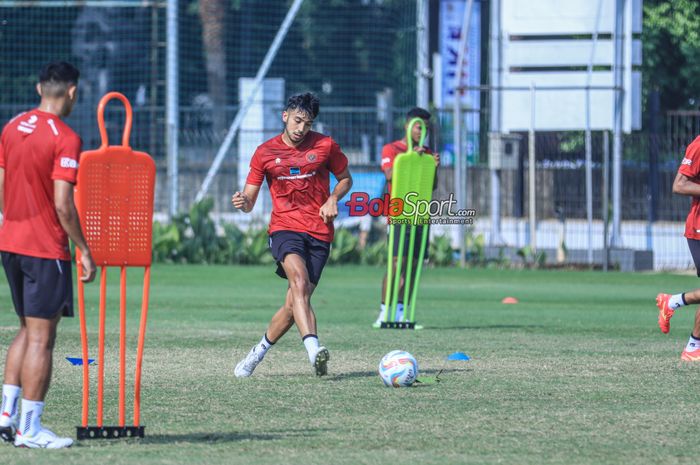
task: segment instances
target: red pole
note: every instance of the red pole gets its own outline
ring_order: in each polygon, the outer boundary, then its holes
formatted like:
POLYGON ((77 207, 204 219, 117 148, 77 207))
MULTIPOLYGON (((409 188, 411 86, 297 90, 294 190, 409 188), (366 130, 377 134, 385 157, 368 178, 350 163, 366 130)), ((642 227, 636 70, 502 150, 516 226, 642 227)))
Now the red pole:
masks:
POLYGON ((141 380, 142 362, 145 339, 148 308, 150 284, 150 265, 145 267, 143 290, 142 304, 137 351, 135 382, 134 411, 134 426, 139 426, 140 420, 140 394, 141 380))

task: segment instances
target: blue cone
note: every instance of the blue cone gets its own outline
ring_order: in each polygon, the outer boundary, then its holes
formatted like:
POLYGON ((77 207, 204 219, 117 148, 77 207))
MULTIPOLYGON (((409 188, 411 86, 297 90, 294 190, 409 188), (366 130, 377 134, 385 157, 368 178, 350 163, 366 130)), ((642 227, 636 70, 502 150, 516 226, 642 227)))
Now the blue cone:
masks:
MULTIPOLYGON (((82 357, 66 357, 66 358, 71 364, 75 366, 79 366, 83 365, 83 361, 82 357)), ((93 364, 94 360, 95 359, 88 359, 88 365, 89 365, 93 364)))
POLYGON ((447 360, 453 360, 466 361, 470 360, 470 357, 466 354, 462 352, 455 352, 447 356, 447 360))

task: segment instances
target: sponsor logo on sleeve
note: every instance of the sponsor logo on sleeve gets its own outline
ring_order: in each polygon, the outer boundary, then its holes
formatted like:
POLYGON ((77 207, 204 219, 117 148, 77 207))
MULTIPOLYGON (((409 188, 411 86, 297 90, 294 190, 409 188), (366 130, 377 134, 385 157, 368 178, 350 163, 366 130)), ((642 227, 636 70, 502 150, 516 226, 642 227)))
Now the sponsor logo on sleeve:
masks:
POLYGON ((67 157, 61 157, 60 160, 60 166, 63 168, 76 169, 78 168, 78 164, 77 160, 67 157))
POLYGON ((692 159, 687 158, 683 158, 681 165, 685 165, 690 166, 692 165, 692 159))

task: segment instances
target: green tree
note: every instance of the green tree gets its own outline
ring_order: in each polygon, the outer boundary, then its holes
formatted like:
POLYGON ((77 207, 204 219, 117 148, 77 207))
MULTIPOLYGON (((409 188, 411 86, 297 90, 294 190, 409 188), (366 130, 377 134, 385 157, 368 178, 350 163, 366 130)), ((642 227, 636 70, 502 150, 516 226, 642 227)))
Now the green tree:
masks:
POLYGON ((659 89, 662 111, 678 109, 697 109, 700 104, 700 34, 700 3, 696 0, 646 0, 644 6, 643 45, 643 90, 645 102, 652 89, 659 89))

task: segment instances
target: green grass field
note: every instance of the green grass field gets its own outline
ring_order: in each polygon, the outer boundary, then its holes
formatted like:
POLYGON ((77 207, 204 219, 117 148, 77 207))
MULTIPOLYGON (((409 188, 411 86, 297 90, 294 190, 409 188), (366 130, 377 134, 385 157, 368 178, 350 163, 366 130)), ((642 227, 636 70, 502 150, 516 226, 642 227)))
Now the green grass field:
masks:
MULTIPOLYGON (((370 329, 377 312, 381 268, 328 267, 314 300, 321 340, 332 352, 328 378, 316 379, 295 329, 279 342, 250 379, 234 379, 233 366, 263 334, 269 317, 279 305, 286 286, 268 267, 156 266, 153 271, 150 319, 145 350, 142 417, 147 436, 144 440, 85 441, 66 451, 18 450, 0 443, 2 463, 163 464, 360 464, 415 463, 429 464, 500 463, 517 464, 696 463, 700 452, 696 434, 700 367, 680 363, 679 357, 691 328, 694 308, 677 312, 670 335, 661 335, 656 325, 655 295, 659 290, 680 291, 698 285, 695 277, 663 274, 429 269, 424 273, 417 318, 427 328, 414 332, 370 329), (442 370, 439 383, 398 390, 384 387, 375 371, 380 357, 391 349, 406 349, 417 357, 422 375, 433 377, 442 370), (447 354, 462 350, 473 358, 467 362, 447 362, 447 354), (519 305, 501 305, 504 296, 519 297, 519 305)), ((78 318, 61 322, 52 384, 43 423, 60 433, 73 435, 80 420, 81 368, 71 366, 64 357, 80 355, 78 318)), ((117 317, 115 310, 109 321, 107 423, 116 423, 117 317)), ((0 283, 0 354, 3 358, 17 325, 5 282, 0 283)), ((134 359, 141 273, 130 273, 130 359, 134 359)), ((96 284, 91 284, 89 308, 92 340, 96 340, 96 284)), ((110 271, 111 310, 117 309, 117 270, 110 271)))

